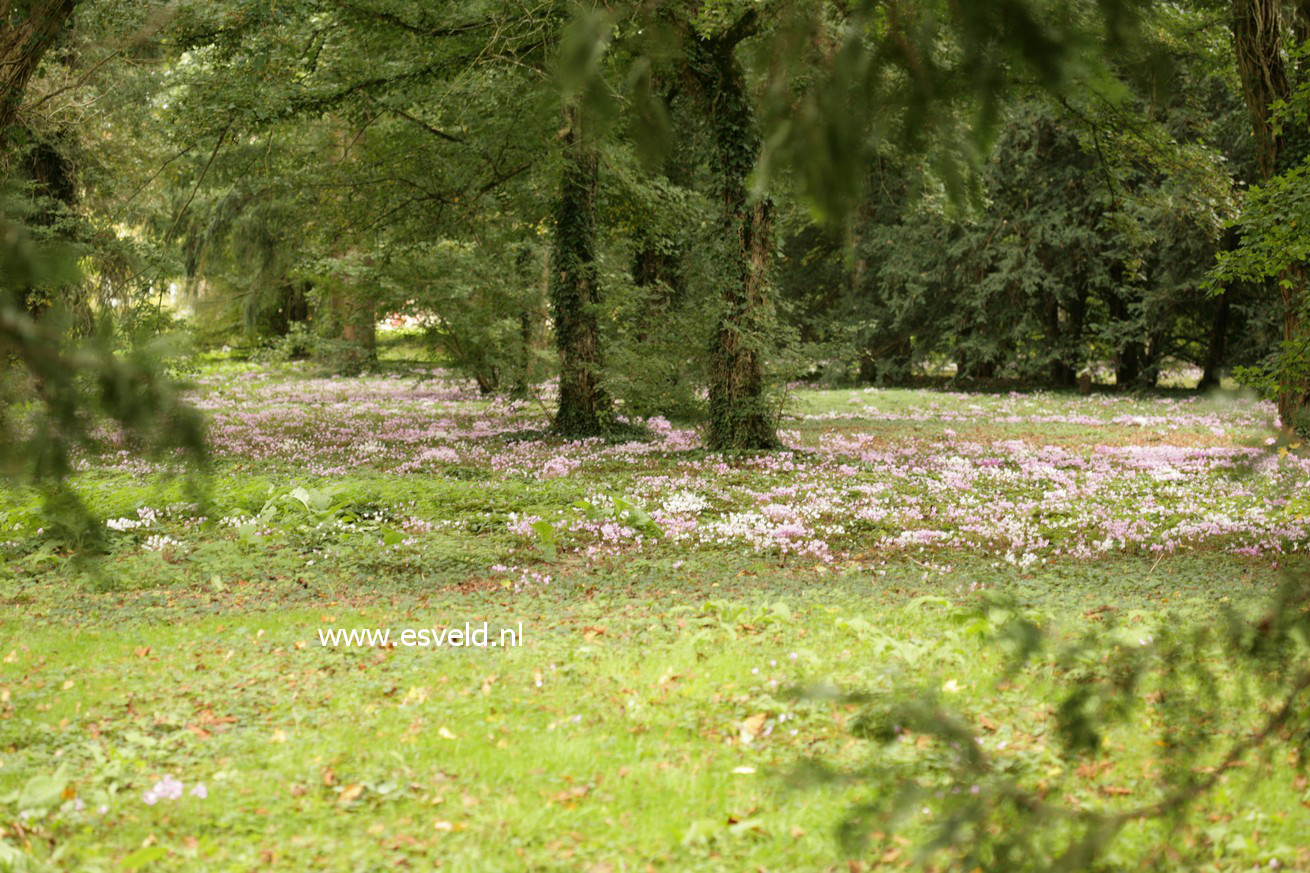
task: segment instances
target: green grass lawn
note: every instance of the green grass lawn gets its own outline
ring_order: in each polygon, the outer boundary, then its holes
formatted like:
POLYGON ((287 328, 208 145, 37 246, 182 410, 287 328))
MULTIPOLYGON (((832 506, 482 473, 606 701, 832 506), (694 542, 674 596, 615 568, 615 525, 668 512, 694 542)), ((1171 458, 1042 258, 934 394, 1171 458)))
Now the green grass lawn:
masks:
MULTIPOLYGON (((1156 797, 1163 723, 1149 695, 1092 758, 1065 755, 1052 712, 1069 674, 1048 658, 1012 674, 985 605, 1002 592, 1059 640, 1095 627, 1129 647, 1228 607, 1252 613, 1267 601, 1285 570, 1304 571, 1297 452, 1264 451, 1260 409, 1245 400, 1188 402, 1162 410, 1154 400, 860 391, 802 392, 785 429, 795 450, 787 462, 715 458, 692 446, 562 446, 491 427, 497 420, 530 426, 537 411, 502 407, 469 393, 401 395, 393 376, 366 382, 378 395, 346 402, 332 392, 361 390, 347 379, 279 400, 274 391, 299 377, 233 367, 197 395, 214 399, 217 452, 204 506, 190 506, 184 482, 126 461, 91 465, 73 483, 91 510, 110 522, 100 559, 84 565, 46 530, 34 492, 7 490, 0 530, 0 868, 88 870, 839 870, 912 865, 913 843, 939 814, 931 800, 894 834, 875 828, 870 849, 852 857, 835 836, 849 809, 880 797, 873 781, 816 787, 797 777, 811 759, 838 767, 911 766, 930 752, 922 738, 886 744, 855 729, 862 706, 835 693, 931 693, 963 715, 1002 765, 1072 807, 1117 809, 1156 797), (431 628, 471 622, 524 627, 524 645, 504 648, 323 647, 319 628, 431 628), (416 436, 407 415, 435 421, 443 437, 416 436), (243 443, 242 423, 279 441, 243 443)), ((1115 844, 1105 869, 1309 869, 1310 792, 1285 752, 1235 768, 1180 822, 1131 825, 1115 844)), ((1260 721, 1268 704, 1225 685, 1215 734, 1236 740, 1260 721)))

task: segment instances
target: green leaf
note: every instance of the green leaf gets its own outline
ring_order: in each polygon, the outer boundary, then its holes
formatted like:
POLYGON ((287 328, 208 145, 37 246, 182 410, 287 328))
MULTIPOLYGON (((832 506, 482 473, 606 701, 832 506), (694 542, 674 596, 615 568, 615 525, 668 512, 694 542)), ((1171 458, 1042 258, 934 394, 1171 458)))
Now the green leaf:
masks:
POLYGON ((43 810, 58 804, 69 781, 66 765, 62 764, 51 774, 39 774, 31 777, 17 794, 16 798, 18 809, 43 810))
POLYGON ((164 858, 168 855, 168 849, 156 845, 140 849, 123 859, 120 865, 124 870, 133 871, 142 869, 148 865, 164 858))
POLYGON ((531 527, 537 533, 537 543, 538 547, 549 561, 554 561, 557 556, 556 542, 557 538, 557 532, 553 525, 543 520, 539 520, 532 523, 531 527))

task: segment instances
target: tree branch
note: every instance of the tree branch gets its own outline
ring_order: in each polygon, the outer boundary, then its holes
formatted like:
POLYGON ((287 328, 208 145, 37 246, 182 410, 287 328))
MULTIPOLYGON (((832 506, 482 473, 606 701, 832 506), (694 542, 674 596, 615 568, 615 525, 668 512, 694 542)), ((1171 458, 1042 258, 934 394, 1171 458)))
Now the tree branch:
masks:
POLYGON ((376 101, 371 101, 379 110, 394 114, 415 124, 434 136, 448 142, 459 144, 465 144, 466 140, 461 137, 448 133, 438 128, 400 108, 382 104, 376 101))

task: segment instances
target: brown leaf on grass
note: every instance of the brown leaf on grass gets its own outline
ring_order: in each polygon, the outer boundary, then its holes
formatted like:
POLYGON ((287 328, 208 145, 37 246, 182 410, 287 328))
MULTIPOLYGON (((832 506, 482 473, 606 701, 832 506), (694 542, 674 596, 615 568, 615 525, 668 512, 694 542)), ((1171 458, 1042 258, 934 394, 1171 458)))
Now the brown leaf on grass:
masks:
POLYGON ((757 737, 761 735, 767 718, 767 713, 756 713, 743 720, 741 724, 741 729, 743 736, 757 737))
POLYGON ((557 793, 551 797, 552 802, 571 808, 575 806, 577 801, 587 796, 590 790, 588 786, 582 785, 578 785, 557 793))
POLYGON ((198 724, 210 727, 235 723, 237 720, 235 716, 228 715, 222 716, 216 716, 210 707, 205 707, 198 710, 196 714, 196 720, 198 724))
POLYGON ((1105 613, 1117 611, 1115 607, 1107 604, 1095 608, 1084 613, 1083 618, 1093 621, 1103 621, 1102 617, 1105 613))
POLYGON ((1093 780, 1099 778, 1100 775, 1112 769, 1115 765, 1114 761, 1110 760, 1103 760, 1095 762, 1086 762, 1078 766, 1076 770, 1076 775, 1084 779, 1093 780))
POLYGON ((338 805, 344 805, 349 804, 356 800, 362 795, 364 788, 362 784, 355 783, 347 786, 342 789, 338 798, 338 805))

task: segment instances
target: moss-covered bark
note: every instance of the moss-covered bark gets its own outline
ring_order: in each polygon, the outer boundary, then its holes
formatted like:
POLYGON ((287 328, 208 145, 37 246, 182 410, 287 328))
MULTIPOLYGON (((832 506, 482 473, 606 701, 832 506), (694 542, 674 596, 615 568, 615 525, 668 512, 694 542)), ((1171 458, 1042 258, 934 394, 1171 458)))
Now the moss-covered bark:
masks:
POLYGON ((605 430, 611 417, 611 404, 601 382, 603 362, 597 319, 600 291, 595 259, 595 198, 598 181, 598 158, 595 148, 584 138, 580 108, 574 103, 565 108, 562 141, 562 164, 560 194, 556 209, 549 295, 560 362, 559 401, 554 423, 557 433, 573 438, 601 435, 605 430))
POLYGON ((713 336, 710 359, 708 447, 718 450, 765 450, 779 447, 774 418, 767 400, 762 364, 774 315, 774 293, 771 282, 774 250, 773 205, 767 197, 752 198, 747 185, 761 149, 761 136, 740 63, 734 54, 737 43, 754 30, 753 13, 716 39, 702 39, 689 32, 685 55, 687 72, 705 112, 712 131, 725 246, 732 260, 723 284, 722 306, 713 336))

